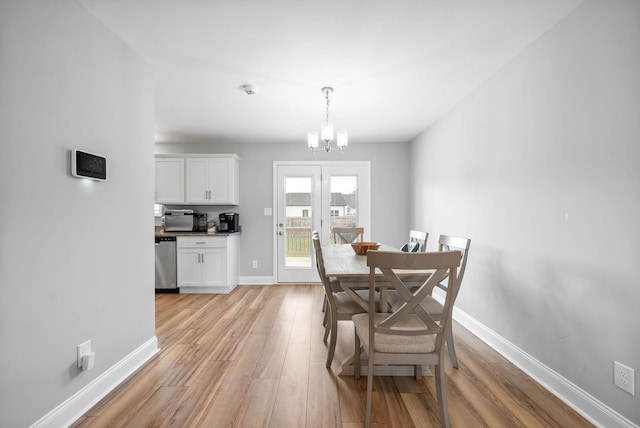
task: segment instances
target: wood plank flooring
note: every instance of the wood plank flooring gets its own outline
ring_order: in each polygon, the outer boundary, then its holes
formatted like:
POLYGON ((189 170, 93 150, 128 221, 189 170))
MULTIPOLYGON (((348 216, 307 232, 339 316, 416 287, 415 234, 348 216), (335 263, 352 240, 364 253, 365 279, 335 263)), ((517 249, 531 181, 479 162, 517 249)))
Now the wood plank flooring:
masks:
MULTIPOLYGON (((323 291, 320 285, 241 286, 228 295, 192 295, 156 294, 156 332, 161 351, 78 420, 73 427, 321 427, 354 428, 364 426, 364 405, 366 393, 366 376, 357 381, 351 376, 339 376, 334 373, 353 348, 353 327, 349 321, 339 322, 338 343, 332 369, 325 368, 326 346, 322 341, 322 305, 323 291)), ((460 369, 446 366, 449 413, 452 427, 588 427, 592 425, 465 329, 455 324, 454 333, 460 369)), ((376 427, 439 427, 433 377, 424 377, 418 381, 410 377, 375 377, 372 422, 376 427)))

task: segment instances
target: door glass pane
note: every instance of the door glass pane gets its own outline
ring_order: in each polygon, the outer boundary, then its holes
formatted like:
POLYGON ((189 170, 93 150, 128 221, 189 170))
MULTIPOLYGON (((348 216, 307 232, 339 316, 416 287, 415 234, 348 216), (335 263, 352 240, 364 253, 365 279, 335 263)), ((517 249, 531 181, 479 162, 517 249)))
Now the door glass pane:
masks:
MULTIPOLYGON (((330 227, 358 227, 358 183, 357 176, 331 176, 330 179, 331 204, 330 209, 330 227)), ((331 243, 340 243, 335 241, 335 237, 331 233, 331 243)))
POLYGON ((285 264, 286 267, 303 267, 307 268, 312 266, 311 250, 312 214, 312 177, 285 177, 285 184, 285 264))

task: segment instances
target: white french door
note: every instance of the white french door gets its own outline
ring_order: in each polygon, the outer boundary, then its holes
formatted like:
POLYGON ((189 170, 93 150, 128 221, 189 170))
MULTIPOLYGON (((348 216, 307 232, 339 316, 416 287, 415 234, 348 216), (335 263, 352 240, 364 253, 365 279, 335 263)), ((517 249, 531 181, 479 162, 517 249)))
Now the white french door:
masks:
POLYGON ((317 230, 320 234, 323 243, 332 242, 331 231, 332 226, 357 226, 365 228, 365 240, 370 234, 370 162, 274 162, 274 192, 275 220, 274 266, 277 282, 315 282, 319 280, 316 269, 311 239, 312 231, 317 230))

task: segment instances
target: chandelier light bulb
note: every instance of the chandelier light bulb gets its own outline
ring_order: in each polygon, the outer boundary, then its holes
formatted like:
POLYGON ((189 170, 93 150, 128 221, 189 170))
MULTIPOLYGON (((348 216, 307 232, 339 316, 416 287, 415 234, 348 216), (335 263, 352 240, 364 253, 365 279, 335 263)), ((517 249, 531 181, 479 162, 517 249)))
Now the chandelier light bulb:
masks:
POLYGON ((333 123, 329 123, 327 122, 322 124, 321 125, 321 139, 326 143, 330 143, 333 139, 334 132, 333 123))
POLYGON ((316 131, 309 131, 308 134, 308 147, 313 150, 318 148, 318 132, 316 131))
POLYGON ((337 144, 338 148, 343 149, 343 148, 348 146, 348 132, 345 130, 341 130, 337 132, 337 144))

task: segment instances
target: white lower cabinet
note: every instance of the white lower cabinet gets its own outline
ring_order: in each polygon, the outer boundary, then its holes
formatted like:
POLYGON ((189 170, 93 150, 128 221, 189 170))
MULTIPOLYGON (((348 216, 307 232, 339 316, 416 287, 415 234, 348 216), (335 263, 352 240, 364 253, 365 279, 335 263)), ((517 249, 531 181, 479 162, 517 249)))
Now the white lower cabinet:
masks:
POLYGON ((238 270, 238 249, 239 235, 222 235, 220 236, 190 236, 177 238, 177 275, 178 285, 181 293, 230 293, 238 284, 239 275, 238 270))

